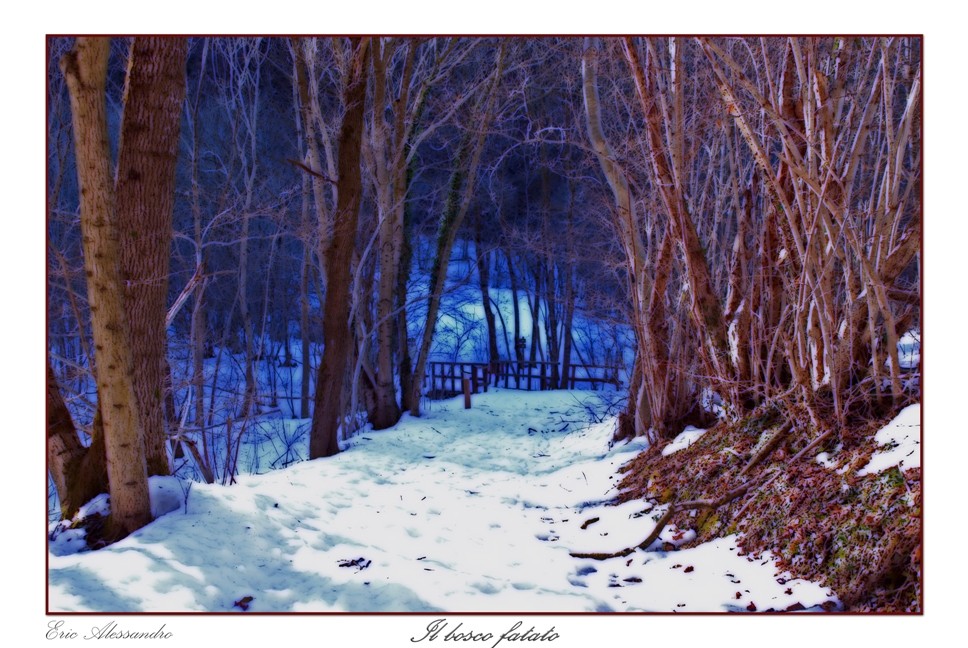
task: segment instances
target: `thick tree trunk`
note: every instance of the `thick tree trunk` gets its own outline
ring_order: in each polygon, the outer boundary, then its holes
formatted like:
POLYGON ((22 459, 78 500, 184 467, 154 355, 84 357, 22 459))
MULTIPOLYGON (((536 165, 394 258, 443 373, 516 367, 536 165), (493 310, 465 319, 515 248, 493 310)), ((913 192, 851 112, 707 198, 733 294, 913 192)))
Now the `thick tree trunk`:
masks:
MULTIPOLYGON (((393 55, 390 46, 381 40, 374 43, 371 57, 373 72, 373 116, 369 141, 374 170, 374 183, 379 221, 379 247, 380 273, 376 306, 377 327, 376 344, 377 363, 374 390, 374 407, 368 414, 375 430, 384 429, 392 426, 400 419, 401 412, 397 402, 393 362, 395 323, 393 315, 394 299, 403 241, 404 213, 403 198, 406 189, 398 183, 402 179, 399 171, 405 163, 400 137, 403 133, 395 131, 392 142, 386 121, 387 95, 386 91, 388 58, 393 55), (392 159, 388 160, 388 143, 392 159)), ((393 108, 400 113, 406 109, 395 101, 393 108)), ((412 70, 412 55, 409 59, 407 70, 412 70)))
POLYGON ((124 291, 120 268, 116 204, 111 171, 107 129, 105 88, 110 41, 106 38, 78 38, 74 49, 60 61, 70 91, 78 174, 81 196, 81 222, 84 260, 95 350, 99 405, 103 418, 105 446, 111 499, 111 513, 107 538, 121 539, 151 521, 143 432, 132 380, 133 367, 124 308, 124 291))
POLYGON ((129 327, 130 345, 134 366, 133 381, 145 434, 145 449, 150 475, 170 475, 162 402, 165 380, 164 360, 167 346, 165 324, 174 199, 175 165, 178 151, 181 110, 185 95, 185 61, 187 53, 187 38, 134 38, 129 59, 116 187, 122 277, 125 282, 125 306, 129 327))
POLYGON ((369 39, 353 39, 354 54, 344 93, 345 112, 339 135, 338 174, 339 189, 332 244, 324 255, 328 284, 324 308, 324 352, 316 383, 316 402, 310 433, 310 459, 330 456, 339 452, 338 435, 342 394, 353 337, 349 327, 351 270, 362 191, 361 172, 361 147, 368 71, 369 39))
POLYGON ((63 512, 65 502, 68 498, 68 466, 84 454, 85 450, 78 437, 72 419, 60 393, 56 378, 48 357, 46 371, 47 465, 54 483, 63 512))

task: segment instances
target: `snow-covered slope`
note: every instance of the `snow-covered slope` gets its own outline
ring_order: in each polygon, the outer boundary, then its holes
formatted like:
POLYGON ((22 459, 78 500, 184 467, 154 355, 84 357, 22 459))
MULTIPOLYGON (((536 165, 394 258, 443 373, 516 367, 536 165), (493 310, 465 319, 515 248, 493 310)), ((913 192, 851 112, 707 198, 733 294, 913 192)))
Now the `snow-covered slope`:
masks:
MULTIPOLYGON (((344 453, 261 475, 242 476, 233 486, 194 484, 179 498, 187 502, 121 542, 100 551, 49 556, 50 611, 425 611, 704 611, 785 609, 797 602, 808 608, 834 598, 824 588, 777 573, 771 557, 740 556, 731 537, 680 552, 636 552, 626 557, 600 561, 574 558, 569 553, 614 552, 642 541, 660 512, 639 501, 608 507, 618 467, 643 447, 641 442, 609 448, 614 419, 600 420, 602 406, 587 392, 513 392, 497 390, 475 397, 473 409, 465 411, 458 400, 435 403, 422 419, 406 417, 391 431, 361 433, 344 453)), ((689 537, 670 527, 661 540, 678 543, 689 537)))

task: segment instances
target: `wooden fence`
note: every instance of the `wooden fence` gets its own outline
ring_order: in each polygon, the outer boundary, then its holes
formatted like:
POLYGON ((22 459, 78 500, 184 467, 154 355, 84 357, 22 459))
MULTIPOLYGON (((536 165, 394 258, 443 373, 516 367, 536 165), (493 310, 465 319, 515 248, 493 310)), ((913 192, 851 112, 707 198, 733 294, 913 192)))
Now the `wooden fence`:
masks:
POLYGON ((447 362, 431 361, 429 366, 424 385, 426 394, 431 398, 447 398, 463 393, 463 381, 465 377, 469 379, 471 393, 486 392, 489 385, 521 390, 540 391, 555 389, 600 389, 605 385, 620 387, 619 371, 617 366, 603 365, 569 364, 564 368, 558 364, 550 362, 528 362, 502 361, 495 364, 468 362, 447 362))

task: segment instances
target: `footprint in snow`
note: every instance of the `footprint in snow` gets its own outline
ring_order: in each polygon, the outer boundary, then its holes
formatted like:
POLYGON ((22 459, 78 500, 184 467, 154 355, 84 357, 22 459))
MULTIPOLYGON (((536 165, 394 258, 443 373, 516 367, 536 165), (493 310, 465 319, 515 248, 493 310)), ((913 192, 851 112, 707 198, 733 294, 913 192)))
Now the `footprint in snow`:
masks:
POLYGON ((482 593, 482 594, 491 595, 498 593, 503 588, 499 587, 492 583, 486 582, 477 582, 471 584, 471 588, 472 587, 482 593))

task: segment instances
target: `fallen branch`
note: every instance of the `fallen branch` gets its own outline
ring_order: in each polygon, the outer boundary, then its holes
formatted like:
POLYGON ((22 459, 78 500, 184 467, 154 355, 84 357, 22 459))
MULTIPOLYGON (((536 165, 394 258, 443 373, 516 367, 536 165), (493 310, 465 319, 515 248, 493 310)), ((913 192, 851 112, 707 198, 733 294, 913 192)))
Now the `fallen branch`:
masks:
POLYGON ((207 484, 213 484, 215 480, 214 475, 211 468, 201 454, 196 443, 192 440, 182 435, 177 435, 174 440, 181 443, 187 447, 195 460, 197 466, 202 473, 203 478, 207 484))
POLYGON ((772 453, 792 428, 792 424, 786 423, 777 429, 769 440, 765 442, 758 452, 755 453, 738 475, 742 477, 772 453))
POLYGON ((831 428, 817 437, 817 438, 812 441, 792 458, 789 463, 791 464, 795 463, 818 446, 820 444, 833 434, 834 430, 831 428))
POLYGON ((618 557, 624 557, 629 555, 639 549, 647 549, 659 536, 673 515, 676 511, 676 505, 672 504, 667 510, 658 520, 652 532, 646 539, 636 546, 626 548, 618 552, 612 553, 570 553, 571 557, 598 560, 605 560, 618 557))

